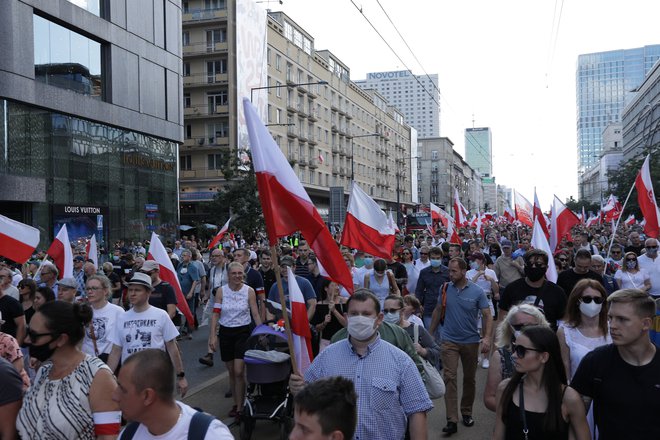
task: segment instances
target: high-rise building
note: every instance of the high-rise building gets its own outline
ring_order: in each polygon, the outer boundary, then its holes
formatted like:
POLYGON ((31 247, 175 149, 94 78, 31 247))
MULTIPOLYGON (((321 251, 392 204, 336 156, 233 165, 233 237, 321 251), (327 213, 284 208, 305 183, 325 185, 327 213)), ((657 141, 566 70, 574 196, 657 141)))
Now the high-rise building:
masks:
POLYGON ((577 168, 579 184, 579 198, 583 198, 583 174, 598 161, 603 149, 603 131, 608 124, 621 123, 621 114, 624 108, 634 97, 637 89, 644 80, 645 76, 660 57, 660 45, 650 45, 642 47, 579 55, 576 72, 577 138, 577 168))
POLYGON ((658 97, 660 93, 660 60, 653 67, 639 87, 635 96, 622 112, 622 134, 623 140, 622 144, 623 162, 641 158, 649 154, 656 154, 660 148, 660 101, 658 97))
POLYGON ((492 176, 492 134, 490 128, 486 127, 470 128, 465 129, 465 147, 466 161, 474 169, 484 176, 492 176))
POLYGON ((416 129, 420 138, 440 137, 440 98, 437 74, 427 75, 414 75, 409 70, 399 71, 378 72, 368 73, 366 80, 358 80, 354 83, 366 90, 372 89, 377 91, 393 106, 400 110, 405 116, 405 122, 416 129))
POLYGON ((168 238, 175 236, 178 219, 177 194, 177 170, 178 144, 181 140, 181 2, 177 0, 150 2, 127 0, 54 1, 50 0, 5 0, 0 15, 0 150, 4 152, 0 158, 0 213, 37 227, 42 231, 40 247, 46 247, 62 224, 68 224, 69 239, 80 246, 94 234, 101 247, 120 239, 147 240, 152 230, 168 238))

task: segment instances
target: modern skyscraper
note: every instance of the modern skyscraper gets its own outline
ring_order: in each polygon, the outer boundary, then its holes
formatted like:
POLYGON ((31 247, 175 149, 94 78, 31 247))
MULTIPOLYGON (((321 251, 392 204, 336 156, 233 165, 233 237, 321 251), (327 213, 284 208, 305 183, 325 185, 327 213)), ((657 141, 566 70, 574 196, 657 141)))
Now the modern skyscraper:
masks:
POLYGON ((466 160, 469 165, 484 176, 492 176, 492 134, 490 128, 486 127, 468 128, 465 131, 465 148, 466 160))
POLYGON ((367 73, 367 80, 358 80, 354 83, 363 89, 373 89, 387 99, 388 103, 404 113, 406 123, 417 130, 420 138, 440 137, 440 101, 437 74, 428 75, 415 75, 405 69, 404 71, 395 71, 367 73))
POLYGON ((577 138, 577 169, 579 182, 579 197, 582 198, 582 184, 583 174, 592 166, 597 163, 603 148, 602 133, 606 126, 613 123, 621 123, 621 114, 624 108, 634 97, 637 89, 642 83, 646 75, 654 64, 660 57, 660 45, 651 45, 637 48, 617 50, 579 55, 576 72, 577 138))

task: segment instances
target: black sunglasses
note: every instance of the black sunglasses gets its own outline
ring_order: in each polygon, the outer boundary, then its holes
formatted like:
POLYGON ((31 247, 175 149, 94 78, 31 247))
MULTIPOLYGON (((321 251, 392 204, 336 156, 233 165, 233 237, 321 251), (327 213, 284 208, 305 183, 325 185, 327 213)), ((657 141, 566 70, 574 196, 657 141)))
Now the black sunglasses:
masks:
POLYGON ((400 308, 392 308, 390 309, 383 309, 383 312, 386 313, 395 313, 402 309, 400 308))
POLYGON ((637 259, 635 258, 626 258, 626 261, 637 261, 637 259))
POLYGON ((524 358, 526 355, 527 351, 543 352, 543 350, 527 347, 513 343, 512 344, 512 353, 513 353, 520 359, 524 358))
POLYGON ((601 304, 604 302, 604 298, 599 296, 597 297, 588 296, 584 296, 580 298, 581 302, 586 303, 584 304, 589 304, 593 301, 597 304, 601 304))
POLYGON ((658 246, 647 246, 644 248, 649 249, 658 249, 658 246))
POLYGON ((513 329, 515 331, 520 331, 525 327, 531 324, 509 324, 513 329))
POLYGON ((30 338, 31 342, 33 342, 38 338, 42 336, 50 336, 57 335, 59 336, 56 332, 38 333, 35 332, 29 328, 27 328, 26 333, 29 338, 30 338))
POLYGON ((566 258, 559 258, 559 261, 564 262, 568 261, 568 259, 566 258))

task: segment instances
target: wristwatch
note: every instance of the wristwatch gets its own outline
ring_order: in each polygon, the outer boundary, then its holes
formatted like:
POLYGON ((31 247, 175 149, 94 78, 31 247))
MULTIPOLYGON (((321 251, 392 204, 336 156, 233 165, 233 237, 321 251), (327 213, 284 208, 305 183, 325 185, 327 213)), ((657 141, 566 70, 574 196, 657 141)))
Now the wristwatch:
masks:
POLYGON ((181 371, 183 372, 177 373, 176 377, 179 378, 184 378, 185 376, 185 372, 181 371))

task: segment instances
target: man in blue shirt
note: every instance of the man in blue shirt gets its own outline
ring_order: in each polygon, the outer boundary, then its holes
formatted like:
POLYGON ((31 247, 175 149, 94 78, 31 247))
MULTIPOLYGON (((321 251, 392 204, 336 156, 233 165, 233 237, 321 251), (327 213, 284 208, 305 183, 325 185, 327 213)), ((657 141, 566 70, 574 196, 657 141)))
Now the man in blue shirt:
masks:
POLYGON ((444 370, 444 379, 446 386, 445 402, 448 422, 443 430, 448 436, 457 432, 458 412, 457 379, 458 363, 460 358, 463 370, 463 393, 460 406, 463 424, 468 427, 473 426, 472 409, 475 396, 475 379, 480 338, 480 334, 477 325, 479 311, 483 316, 484 337, 482 343, 482 353, 489 354, 492 331, 492 317, 487 297, 483 289, 466 278, 467 262, 461 258, 453 258, 449 263, 449 274, 450 282, 446 290, 446 298, 442 299, 442 294, 438 296, 437 306, 434 311, 430 331, 431 335, 435 332, 439 324, 443 323, 441 334, 441 357, 444 370))
MULTIPOLYGON (((425 268, 420 271, 415 293, 423 307, 424 311, 423 316, 424 325, 428 330, 431 324, 433 312, 437 303, 438 296, 443 284, 449 281, 449 272, 447 267, 442 264, 442 250, 438 247, 432 247, 429 252, 430 256, 430 266, 425 268)), ((440 335, 433 335, 438 341, 440 335)))
POLYGON ((427 439, 427 413, 433 406, 420 375, 413 361, 402 351, 381 339, 377 330, 383 320, 378 298, 364 288, 355 292, 347 302, 348 328, 349 338, 333 343, 320 353, 302 377, 295 374, 290 375, 289 387, 294 395, 301 390, 305 382, 313 382, 322 378, 340 376, 352 381, 358 396, 358 421, 354 439, 359 440, 399 440, 404 438, 408 424, 411 440, 427 439))
MULTIPOLYGON (((295 276, 295 279, 304 297, 307 309, 308 319, 311 320, 314 315, 317 301, 315 292, 313 287, 308 279, 299 276, 295 276)), ((286 303, 286 307, 290 309, 288 282, 288 276, 287 267, 295 268, 295 263, 293 257, 289 256, 284 256, 280 258, 280 270, 282 285, 286 303)), ((268 302, 278 304, 280 303, 277 283, 272 285, 268 295, 268 302)), ((269 306, 269 309, 271 313, 275 312, 275 315, 279 317, 279 313, 269 306)))
MULTIPOLYGON (((181 253, 181 262, 177 268, 177 275, 181 288, 182 292, 186 299, 190 310, 194 318, 196 315, 196 311, 195 306, 196 302, 195 293, 195 287, 200 281, 200 276, 197 267, 193 264, 191 264, 192 254, 190 250, 184 249, 181 253)), ((191 332, 195 328, 196 323, 186 323, 186 331, 191 332)))

